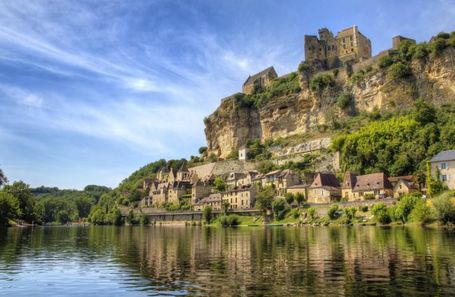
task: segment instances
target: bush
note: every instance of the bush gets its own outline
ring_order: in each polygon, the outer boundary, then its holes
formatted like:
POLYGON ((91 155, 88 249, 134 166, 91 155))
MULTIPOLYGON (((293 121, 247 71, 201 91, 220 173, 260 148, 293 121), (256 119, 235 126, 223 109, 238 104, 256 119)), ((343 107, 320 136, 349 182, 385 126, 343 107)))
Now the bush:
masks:
POLYGON ((390 66, 394 63, 394 60, 392 56, 388 55, 386 56, 384 56, 379 59, 378 65, 380 69, 384 69, 390 66))
POLYGON ((332 75, 328 74, 321 74, 314 76, 310 81, 310 89, 314 92, 319 92, 319 93, 323 92, 326 88, 335 86, 335 81, 332 75))
POLYGON ((289 205, 292 204, 295 199, 294 195, 291 193, 286 193, 285 195, 285 199, 286 201, 289 205))
POLYGON ((390 80, 393 80, 400 79, 408 77, 412 75, 412 71, 410 67, 407 65, 402 63, 402 62, 399 62, 395 63, 389 67, 387 75, 390 80))
POLYGON ((339 108, 344 109, 350 106, 353 100, 353 97, 351 93, 347 92, 344 92, 338 96, 337 99, 337 104, 339 108))
POLYGON ((369 209, 368 206, 359 206, 359 210, 365 213, 366 211, 367 213, 369 209))
POLYGON ((149 218, 147 215, 143 214, 142 213, 139 217, 139 224, 142 225, 148 225, 150 223, 149 218))
POLYGON ((208 224, 210 224, 212 219, 212 208, 210 206, 206 206, 205 208, 204 206, 203 213, 203 217, 204 221, 208 224))
POLYGON ((303 193, 298 193, 295 195, 295 199, 296 201, 299 205, 300 206, 303 202, 305 199, 305 197, 303 193))
POLYGON ((358 210, 354 207, 348 207, 344 209, 344 212, 347 219, 348 223, 350 223, 355 219, 355 215, 357 211, 358 210))
POLYGON ((300 214, 298 209, 296 208, 295 208, 291 210, 289 214, 289 216, 290 216, 295 219, 299 218, 300 214))
POLYGON ((282 220, 285 216, 288 211, 289 211, 289 207, 288 207, 286 202, 285 199, 281 198, 277 198, 279 199, 275 199, 272 203, 272 208, 274 215, 277 220, 282 220))
POLYGON ((240 218, 236 215, 227 215, 229 216, 224 215, 219 218, 219 220, 220 224, 224 227, 231 227, 238 226, 240 223, 240 218))
POLYGON ((445 194, 447 195, 441 195, 438 197, 432 199, 432 202, 435 208, 438 221, 439 219, 443 224, 451 223, 455 223, 455 203, 454 198, 449 195, 445 194))
POLYGON ((435 214, 432 208, 423 201, 419 200, 409 215, 410 221, 420 223, 423 225, 427 224, 434 220, 435 216, 435 214))
POLYGON ((312 220, 315 219, 317 214, 316 213, 316 209, 314 207, 310 207, 308 210, 308 214, 311 220, 312 218, 312 220))
POLYGON ((363 71, 359 71, 355 73, 351 76, 351 81, 358 86, 364 81, 365 77, 365 75, 363 71))
POLYGON ((377 221, 382 224, 389 224, 392 220, 392 219, 388 211, 387 206, 383 203, 377 203, 379 204, 375 204, 372 208, 372 212, 377 221))
POLYGON ((364 200, 373 200, 375 199, 375 195, 373 194, 364 194, 363 196, 364 200))
POLYGON ((306 63, 305 62, 301 62, 298 67, 298 72, 303 73, 301 72, 305 72, 309 70, 310 70, 310 66, 306 63))
POLYGON ((420 200, 421 200, 420 194, 409 194, 401 197, 399 201, 396 206, 395 213, 394 211, 394 216, 397 220, 401 220, 404 224, 405 223, 407 222, 412 211, 418 202, 420 200))
POLYGON ((339 211, 338 213, 339 208, 337 204, 330 206, 329 210, 328 211, 328 217, 332 220, 337 219, 339 216, 339 211))
POLYGON ((428 55, 428 49, 426 44, 417 44, 414 50, 413 58, 416 59, 421 59, 419 60, 425 59, 428 55))

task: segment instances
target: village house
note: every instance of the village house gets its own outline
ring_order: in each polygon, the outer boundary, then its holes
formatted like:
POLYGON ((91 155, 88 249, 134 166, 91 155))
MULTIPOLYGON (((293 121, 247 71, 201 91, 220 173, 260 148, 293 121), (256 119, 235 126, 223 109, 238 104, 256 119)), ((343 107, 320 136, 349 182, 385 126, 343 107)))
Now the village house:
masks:
POLYGON ((431 173, 433 177, 439 176, 440 181, 450 189, 453 190, 455 189, 455 150, 449 150, 445 151, 441 151, 430 160, 431 168, 431 173))
POLYGON ((157 206, 161 206, 166 203, 178 203, 183 196, 191 193, 192 187, 191 179, 191 175, 187 168, 184 163, 175 174, 172 168, 168 172, 164 167, 160 170, 155 181, 151 183, 150 188, 149 195, 149 199, 148 206, 153 205, 157 206))
MULTIPOLYGON (((274 79, 278 77, 278 76, 273 66, 272 66, 260 72, 248 77, 246 81, 244 82, 242 90, 244 94, 252 94, 255 90, 257 88, 263 88, 269 85, 274 79)), ((246 158, 246 153, 244 157, 246 158)))
POLYGON ((335 175, 332 173, 326 172, 328 173, 318 173, 315 178, 313 182, 308 189, 308 195, 307 202, 312 203, 329 203, 339 201, 340 197, 340 185, 335 175))
POLYGON ((197 211, 201 211, 206 207, 210 206, 213 210, 221 210, 222 208, 222 194, 220 193, 213 193, 208 196, 203 198, 193 205, 193 210, 197 211))
POLYGON ((191 194, 191 200, 192 204, 195 204, 201 199, 208 196, 211 192, 212 190, 212 186, 213 178, 214 177, 210 176, 208 178, 202 179, 197 178, 197 177, 193 180, 191 194))
POLYGON ((222 194, 222 198, 223 202, 229 203, 229 209, 248 209, 254 207, 256 194, 256 189, 254 185, 246 186, 241 188, 224 192, 222 194))
POLYGON ((287 188, 286 193, 293 194, 293 195, 302 194, 306 197, 307 197, 307 191, 308 185, 304 184, 296 184, 298 185, 294 185, 287 188))
POLYGON ((296 173, 289 169, 279 170, 272 171, 263 175, 256 177, 256 180, 260 180, 262 187, 273 186, 276 191, 278 196, 284 196, 284 195, 289 187, 296 185, 300 183, 300 177, 296 173))
POLYGON ((404 176, 390 177, 388 178, 393 188, 393 196, 394 198, 398 198, 402 196, 403 195, 408 194, 412 192, 418 191, 419 189, 418 185, 414 182, 414 178, 411 174, 410 176, 404 176))
POLYGON ((358 175, 355 173, 347 171, 345 174, 342 187, 342 197, 348 201, 363 200, 370 198, 374 199, 392 197, 393 193, 393 187, 386 175, 383 173, 376 173, 364 175, 358 175))
POLYGON ((241 187, 252 184, 254 179, 258 174, 258 172, 254 170, 250 170, 252 171, 234 172, 229 173, 226 179, 226 183, 229 188, 230 189, 234 189, 238 187, 241 187))

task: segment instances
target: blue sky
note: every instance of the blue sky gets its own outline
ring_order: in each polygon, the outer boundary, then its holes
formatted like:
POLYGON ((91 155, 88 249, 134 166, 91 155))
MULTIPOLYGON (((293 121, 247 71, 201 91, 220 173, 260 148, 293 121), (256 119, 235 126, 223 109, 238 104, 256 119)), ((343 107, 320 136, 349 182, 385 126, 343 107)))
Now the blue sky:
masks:
POLYGON ((156 159, 189 157, 197 154, 197 149, 205 144, 203 118, 216 108, 221 98, 238 91, 246 77, 273 64, 280 75, 295 70, 303 57, 303 34, 316 34, 318 28, 326 26, 334 32, 355 24, 372 41, 374 54, 390 47, 392 36, 399 34, 424 41, 439 31, 455 31, 455 0, 412 1, 312 1, 218 0, 192 1, 176 0, 92 1, 0 0, 0 166, 11 180, 23 180, 33 186, 50 185, 65 188, 82 188, 89 183, 115 186, 134 170, 156 159))

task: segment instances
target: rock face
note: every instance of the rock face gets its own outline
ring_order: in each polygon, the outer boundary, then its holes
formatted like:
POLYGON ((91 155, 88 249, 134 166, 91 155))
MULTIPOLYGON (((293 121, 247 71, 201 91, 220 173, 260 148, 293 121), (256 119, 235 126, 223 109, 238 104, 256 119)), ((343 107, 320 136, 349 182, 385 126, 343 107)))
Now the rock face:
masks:
POLYGON ((258 139, 262 141, 295 135, 313 131, 322 125, 328 125, 335 120, 339 120, 349 116, 354 112, 371 111, 375 109, 391 111, 410 107, 417 98, 421 98, 436 105, 440 105, 455 100, 455 49, 451 47, 444 50, 438 57, 411 61, 412 76, 395 80, 389 78, 385 70, 380 70, 376 65, 372 64, 374 70, 367 72, 361 81, 355 81, 346 74, 347 70, 343 68, 333 71, 326 71, 327 74, 334 75, 336 84, 323 90, 312 91, 309 86, 309 80, 317 74, 299 73, 302 91, 296 93, 272 98, 262 106, 240 107, 234 96, 223 99, 217 110, 205 119, 205 131, 209 153, 224 158, 251 140, 258 139), (351 94, 353 99, 349 107, 340 108, 336 99, 343 93, 351 94))

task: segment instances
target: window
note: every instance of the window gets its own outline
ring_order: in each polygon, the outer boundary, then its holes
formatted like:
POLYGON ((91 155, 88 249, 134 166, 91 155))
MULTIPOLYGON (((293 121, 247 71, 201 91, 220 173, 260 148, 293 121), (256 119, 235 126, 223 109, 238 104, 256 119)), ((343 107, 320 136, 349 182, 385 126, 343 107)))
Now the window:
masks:
POLYGON ((441 181, 445 182, 446 181, 448 180, 447 175, 441 175, 441 181))
POLYGON ((447 163, 445 162, 438 164, 440 165, 440 169, 447 169, 447 163))

